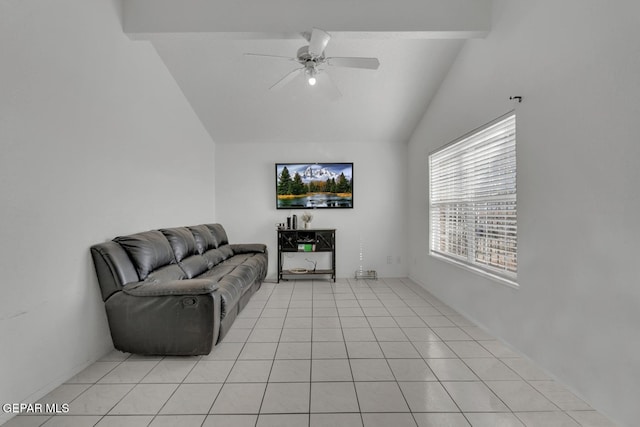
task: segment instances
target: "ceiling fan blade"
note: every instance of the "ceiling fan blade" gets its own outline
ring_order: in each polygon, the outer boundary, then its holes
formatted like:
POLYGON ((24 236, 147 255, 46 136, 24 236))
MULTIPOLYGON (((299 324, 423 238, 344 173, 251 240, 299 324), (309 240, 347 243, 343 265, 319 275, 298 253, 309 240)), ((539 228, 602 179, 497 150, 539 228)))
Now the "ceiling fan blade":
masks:
POLYGON ((331 38, 330 34, 322 30, 317 28, 313 28, 309 42, 309 46, 308 50, 309 54, 313 57, 321 57, 328 43, 331 38))
POLYGON ((331 66, 344 67, 366 69, 377 70, 380 64, 378 58, 352 57, 335 57, 331 58, 326 58, 326 63, 331 66))
POLYGON ((297 62, 297 59, 292 57, 276 55, 263 54, 253 53, 244 53, 245 56, 250 56, 263 57, 280 59, 284 59, 297 62))
POLYGON ((295 79, 300 71, 304 69, 302 68, 297 68, 287 74, 277 82, 268 89, 273 90, 278 90, 282 88, 295 79))

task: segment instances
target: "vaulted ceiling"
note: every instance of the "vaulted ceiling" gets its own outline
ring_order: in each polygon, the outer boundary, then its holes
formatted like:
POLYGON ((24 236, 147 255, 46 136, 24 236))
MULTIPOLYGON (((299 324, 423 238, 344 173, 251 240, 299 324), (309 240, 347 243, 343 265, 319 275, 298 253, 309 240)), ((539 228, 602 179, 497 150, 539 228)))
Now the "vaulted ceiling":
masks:
POLYGON ((200 119, 216 142, 270 141, 349 142, 406 142, 410 136, 466 39, 485 37, 490 28, 491 0, 232 0, 216 1, 194 0, 124 0, 124 30, 133 40, 147 40, 153 44, 200 119), (303 34, 315 27, 324 29, 332 35, 325 52, 327 56, 353 56, 376 57, 381 61, 378 71, 329 67, 312 88, 300 77, 278 91, 268 89, 299 64, 292 61, 243 55, 250 52, 295 58, 298 48, 307 44, 303 34))

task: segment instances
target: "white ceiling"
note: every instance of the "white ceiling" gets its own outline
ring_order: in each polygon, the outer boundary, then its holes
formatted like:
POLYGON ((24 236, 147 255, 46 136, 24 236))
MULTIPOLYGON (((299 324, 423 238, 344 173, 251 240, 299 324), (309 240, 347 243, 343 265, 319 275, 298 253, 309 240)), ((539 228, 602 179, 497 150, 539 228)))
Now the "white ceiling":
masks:
MULTIPOLYGON (((267 24, 257 16, 253 25, 249 16, 229 11, 223 22, 202 21, 202 15, 208 13, 220 17, 220 13, 202 9, 204 3, 198 0, 181 0, 180 4, 169 0, 130 0, 125 5, 125 29, 132 39, 150 40, 215 142, 273 141, 284 142, 404 142, 408 140, 466 38, 483 36, 485 21, 469 23, 469 14, 456 14, 456 10, 442 10, 444 0, 402 0, 413 4, 405 12, 412 16, 419 10, 429 17, 429 5, 439 7, 441 23, 429 23, 438 31, 412 27, 409 31, 395 23, 390 32, 384 20, 365 28, 366 19, 337 27, 325 16, 324 21, 293 32, 289 22, 297 18, 290 16, 278 23, 275 16, 267 24), (333 84, 319 77, 317 86, 309 87, 301 77, 277 92, 268 88, 299 64, 285 60, 245 56, 244 53, 259 53, 294 57, 298 48, 307 44, 301 33, 314 26, 325 29, 333 36, 326 50, 326 56, 362 56, 380 58, 380 67, 377 71, 326 67, 333 84), (210 24, 214 27, 226 25, 224 33, 206 27, 210 24)), ((464 2, 481 0, 445 0, 460 8, 464 2)), ((255 6, 265 4, 268 0, 242 0, 255 6)), ((381 3, 379 9, 403 2, 365 1, 381 3)), ((219 10, 233 3, 219 2, 219 10)), ((270 0, 282 3, 302 0, 270 0)), ((389 14, 389 10, 379 10, 378 14, 389 14)), ((365 0, 349 0, 354 4, 365 0)))

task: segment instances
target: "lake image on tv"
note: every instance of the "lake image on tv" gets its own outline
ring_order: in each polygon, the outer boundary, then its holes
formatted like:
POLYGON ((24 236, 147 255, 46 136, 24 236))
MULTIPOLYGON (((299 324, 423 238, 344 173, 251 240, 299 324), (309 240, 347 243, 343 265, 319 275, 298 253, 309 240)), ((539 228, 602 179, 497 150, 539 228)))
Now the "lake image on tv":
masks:
POLYGON ((277 192, 277 208, 287 209, 302 208, 353 208, 353 184, 352 171, 353 167, 351 163, 332 163, 330 164, 296 164, 276 165, 277 182, 276 186, 277 192))
POLYGON ((348 208, 352 207, 352 194, 344 195, 344 196, 336 194, 316 193, 302 196, 296 196, 289 198, 278 198, 278 208, 304 208, 327 207, 348 208))

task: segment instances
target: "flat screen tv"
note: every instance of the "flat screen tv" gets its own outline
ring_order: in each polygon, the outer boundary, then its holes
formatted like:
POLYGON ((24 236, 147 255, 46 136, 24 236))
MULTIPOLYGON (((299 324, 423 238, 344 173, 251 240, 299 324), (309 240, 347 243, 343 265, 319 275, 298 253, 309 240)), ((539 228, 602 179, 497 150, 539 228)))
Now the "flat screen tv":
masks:
POLYGON ((276 175, 276 209, 309 209, 332 208, 353 208, 353 163, 276 163, 275 167, 276 175))

